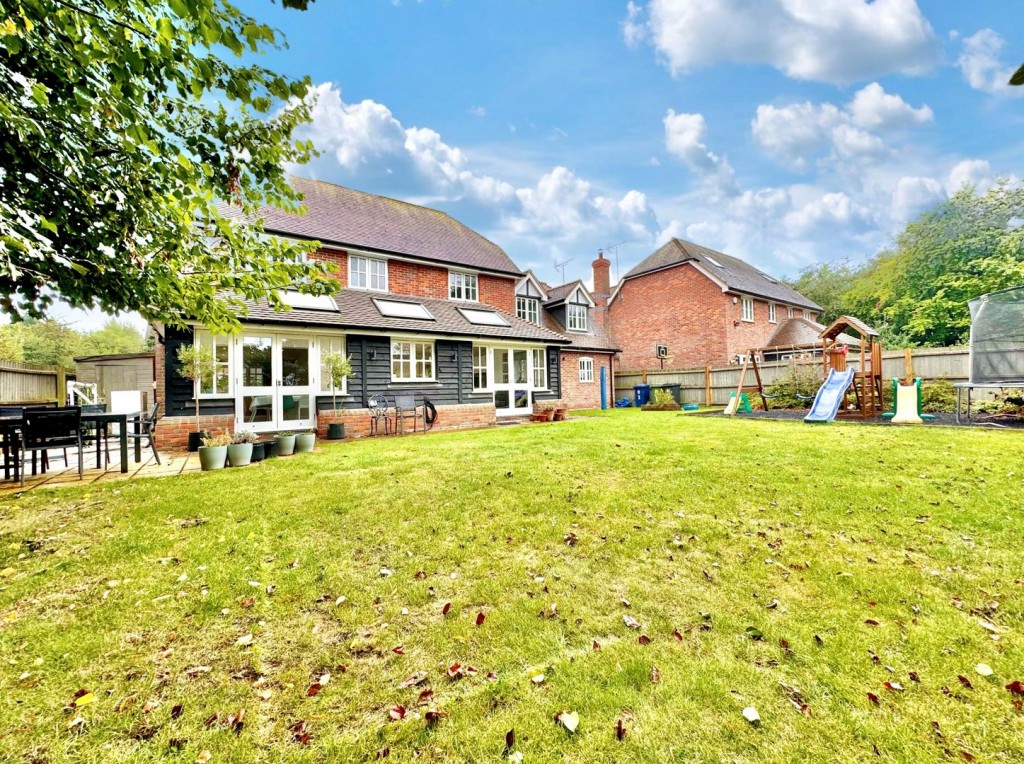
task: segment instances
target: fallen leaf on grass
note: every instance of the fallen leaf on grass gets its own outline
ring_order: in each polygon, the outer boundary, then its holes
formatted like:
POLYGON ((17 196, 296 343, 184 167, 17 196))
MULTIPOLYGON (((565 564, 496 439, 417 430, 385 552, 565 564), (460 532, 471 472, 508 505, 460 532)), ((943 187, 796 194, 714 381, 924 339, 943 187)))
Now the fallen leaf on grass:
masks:
POLYGON ((190 677, 194 677, 200 674, 210 673, 212 670, 212 666, 196 666, 186 670, 186 675, 190 677))
POLYGON ((600 650, 600 645, 596 640, 592 642, 592 648, 595 652, 596 651, 600 650))
POLYGON ((403 681, 399 686, 404 689, 420 684, 426 680, 428 676, 427 671, 419 671, 412 674, 403 681))
POLYGON ((742 712, 743 717, 751 724, 755 726, 759 726, 761 721, 758 711, 752 706, 748 706, 743 709, 742 712))
POLYGON ((535 685, 540 685, 544 683, 546 679, 545 674, 541 673, 536 675, 531 678, 531 682, 535 685))
POLYGON ((1014 680, 1005 686, 1005 689, 1009 691, 1012 694, 1024 696, 1024 683, 1019 680, 1014 680))
POLYGON ((400 656, 404 656, 404 647, 400 645, 392 648, 392 652, 396 655, 400 656))
POLYGON ((95 702, 96 699, 94 693, 84 690, 79 690, 74 699, 69 706, 76 708, 95 702))
POLYGON ((891 691, 898 692, 903 692, 904 688, 897 682, 892 682, 888 681, 884 683, 885 687, 891 691))
POLYGON ((69 722, 67 726, 69 730, 74 730, 78 728, 84 727, 85 721, 83 717, 77 716, 70 722, 69 722))
POLYGON ((976 670, 978 674, 984 677, 991 676, 994 672, 988 664, 980 663, 976 665, 976 670))
POLYGON ((651 683, 659 683, 661 680, 661 675, 659 670, 657 666, 652 666, 651 673, 651 683))
POLYGON ((429 708, 424 714, 424 718, 428 725, 433 725, 440 721, 440 719, 447 715, 447 714, 435 708, 429 708))
POLYGON ((249 597, 244 599, 240 602, 240 606, 244 609, 250 608, 254 606, 255 602, 255 597, 249 597))
POLYGON ((251 644, 253 640, 253 636, 250 632, 238 638, 235 642, 236 646, 247 646, 251 644))
POLYGON ((641 634, 638 638, 638 643, 641 645, 647 645, 651 643, 651 638, 645 634, 641 634))
POLYGON ((640 623, 636 619, 629 615, 624 615, 623 618, 624 623, 628 628, 633 629, 640 629, 640 623))
POLYGON ((417 701, 417 705, 426 705, 429 700, 433 697, 433 690, 430 688, 426 688, 420 692, 417 701))
POLYGON ((515 731, 513 727, 506 733, 505 738, 505 749, 504 751, 507 756, 514 749, 515 745, 515 731))
POLYGON ((442 610, 442 615, 445 616, 447 615, 451 608, 451 602, 447 602, 443 605, 442 610))
POLYGON ((199 764, 204 764, 212 759, 212 753, 208 750, 203 750, 197 757, 196 761, 199 764))
POLYGON ((877 620, 871 619, 867 619, 864 621, 865 625, 876 627, 880 625, 880 624, 877 620))
POLYGON ((570 734, 575 733, 579 724, 579 717, 577 713, 564 711, 557 714, 555 718, 556 722, 561 723, 570 734))
POLYGON ((308 745, 311 736, 308 730, 307 723, 303 720, 301 720, 287 728, 291 734, 291 740, 302 745, 308 745))
POLYGON ((878 696, 873 693, 867 692, 867 697, 873 704, 877 705, 879 704, 879 700, 878 696))
POLYGON ((314 697, 318 695, 322 688, 322 684, 316 682, 309 685, 306 692, 306 697, 314 697))
POLYGON ((962 685, 968 689, 973 689, 973 685, 967 677, 963 675, 958 675, 958 679, 962 685))
POLYGON ((484 622, 486 617, 484 613, 481 612, 477 614, 475 621, 477 627, 481 626, 484 622))
POLYGON ((405 707, 401 705, 396 705, 389 708, 388 711, 389 717, 394 721, 399 721, 403 719, 406 713, 405 707))
POLYGON ((170 717, 172 719, 178 719, 182 715, 183 711, 183 704, 177 704, 172 707, 170 717))
POLYGON ((683 641, 683 635, 678 630, 674 630, 676 631, 673 631, 673 637, 678 641, 683 641))
POLYGON ((616 720, 615 733, 617 741, 621 741, 626 737, 627 731, 622 719, 620 718, 616 720))

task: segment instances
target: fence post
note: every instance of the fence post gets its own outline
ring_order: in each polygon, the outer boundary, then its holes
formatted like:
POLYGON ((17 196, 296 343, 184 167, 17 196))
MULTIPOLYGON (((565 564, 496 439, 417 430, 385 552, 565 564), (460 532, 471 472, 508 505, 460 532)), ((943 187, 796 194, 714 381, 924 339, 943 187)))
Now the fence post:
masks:
POLYGON ((705 376, 705 404, 709 406, 713 405, 711 381, 711 369, 710 365, 706 365, 704 370, 705 376))
POLYGON ((67 405, 66 378, 66 370, 62 367, 55 367, 55 382, 56 384, 55 399, 57 406, 67 405))
POLYGON ((906 384, 913 384, 914 372, 912 349, 908 347, 904 349, 905 375, 905 380, 906 384))

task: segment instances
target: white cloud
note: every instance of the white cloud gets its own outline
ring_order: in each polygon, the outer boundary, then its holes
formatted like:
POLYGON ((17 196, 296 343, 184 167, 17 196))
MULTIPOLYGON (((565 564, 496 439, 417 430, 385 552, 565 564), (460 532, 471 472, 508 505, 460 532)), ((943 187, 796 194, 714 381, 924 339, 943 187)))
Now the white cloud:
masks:
POLYGON ((663 58, 674 75, 721 62, 767 63, 795 79, 841 83, 876 77, 893 72, 920 74, 930 69, 936 61, 937 43, 933 30, 914 0, 650 0, 646 8, 632 1, 628 6, 622 32, 626 41, 633 46, 645 38, 663 58))
POLYGON ((789 233, 798 236, 807 234, 817 228, 837 226, 847 226, 860 223, 870 223, 872 219, 871 211, 865 206, 856 202, 843 192, 830 192, 785 215, 784 223, 789 233))
POLYGON ((1022 95, 1022 88, 1009 86, 1008 81, 1015 70, 1014 66, 1004 64, 999 58, 1005 43, 1003 37, 991 29, 983 29, 973 35, 964 39, 962 50, 957 62, 965 80, 972 88, 992 94, 1011 95, 1022 95))
POLYGON ((832 158, 853 161, 872 161, 887 156, 889 150, 884 140, 873 131, 887 131, 926 123, 933 119, 933 111, 926 105, 914 108, 899 96, 887 93, 879 83, 871 83, 855 93, 849 103, 842 107, 826 102, 818 104, 806 102, 782 106, 761 104, 752 123, 752 135, 769 155, 795 169, 802 171, 809 169, 812 160, 826 150, 831 151, 832 158))
POLYGON ((719 188, 724 190, 731 189, 734 183, 734 172, 728 161, 708 149, 705 140, 707 129, 705 118, 701 114, 677 113, 670 108, 663 120, 666 151, 682 160, 691 170, 709 179, 719 188))
POLYGON ((895 218, 907 220, 913 217, 947 198, 946 192, 941 182, 933 178, 927 177, 902 177, 898 181, 892 195, 892 204, 895 218))
POLYGON ((965 185, 974 186, 978 191, 984 193, 995 183, 989 161, 974 159, 959 161, 950 171, 944 184, 947 194, 951 196, 961 189, 965 185))
POLYGON ((933 111, 926 105, 916 108, 911 106, 899 96, 887 93, 879 83, 874 82, 859 90, 847 106, 847 110, 855 124, 870 129, 878 129, 916 125, 932 121, 934 116, 933 111))
POLYGON ((477 105, 472 107, 468 110, 468 113, 473 116, 482 118, 486 116, 487 111, 485 107, 477 105))
MULTIPOLYGON (((321 156, 305 167, 293 168, 297 173, 451 209, 467 210, 473 217, 465 222, 492 236, 517 260, 517 247, 558 257, 583 247, 593 250, 607 242, 627 239, 649 247, 660 225, 644 193, 631 189, 620 196, 601 191, 566 167, 558 166, 543 174, 533 183, 513 183, 495 175, 476 171, 467 152, 445 141, 442 135, 429 127, 404 127, 386 106, 369 100, 356 104, 344 103, 339 89, 330 82, 315 87, 316 101, 310 123, 296 130, 296 138, 312 139, 321 156)), ((553 135, 566 136, 557 127, 553 135)))

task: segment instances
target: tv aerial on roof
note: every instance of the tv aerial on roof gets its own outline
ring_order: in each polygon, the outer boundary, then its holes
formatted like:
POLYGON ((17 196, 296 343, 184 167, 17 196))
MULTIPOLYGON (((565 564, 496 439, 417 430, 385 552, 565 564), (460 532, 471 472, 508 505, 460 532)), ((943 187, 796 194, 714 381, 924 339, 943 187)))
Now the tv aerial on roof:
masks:
POLYGON ((553 264, 556 270, 561 270, 561 283, 565 284, 565 267, 574 260, 570 258, 562 262, 553 264))

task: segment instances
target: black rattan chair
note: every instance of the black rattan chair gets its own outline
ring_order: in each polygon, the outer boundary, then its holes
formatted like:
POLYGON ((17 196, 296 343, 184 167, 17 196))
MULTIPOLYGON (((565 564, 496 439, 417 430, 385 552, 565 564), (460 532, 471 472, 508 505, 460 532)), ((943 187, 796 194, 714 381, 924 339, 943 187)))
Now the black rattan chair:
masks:
POLYGON ((25 467, 25 458, 27 453, 42 452, 44 467, 46 463, 47 450, 59 448, 64 450, 65 467, 69 466, 67 458, 67 449, 73 447, 77 449, 79 478, 83 478, 83 445, 81 421, 81 409, 77 407, 64 407, 60 408, 26 408, 24 415, 24 426, 22 433, 20 467, 21 485, 24 485, 25 467))
MULTIPOLYGON (((83 447, 96 442, 97 466, 100 467, 100 457, 101 443, 104 454, 103 466, 108 467, 110 462, 109 447, 109 425, 105 422, 94 422, 84 421, 82 425, 83 439, 83 447)), ((106 404, 82 404, 81 409, 83 414, 90 413, 104 413, 107 409, 106 404)))
POLYGON ((156 463, 160 465, 160 458, 155 445, 154 434, 157 421, 158 403, 153 403, 145 414, 140 419, 139 432, 130 427, 126 437, 134 440, 145 441, 145 445, 152 449, 156 463))

